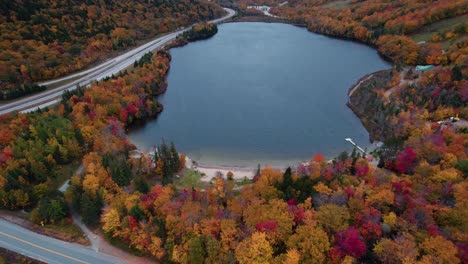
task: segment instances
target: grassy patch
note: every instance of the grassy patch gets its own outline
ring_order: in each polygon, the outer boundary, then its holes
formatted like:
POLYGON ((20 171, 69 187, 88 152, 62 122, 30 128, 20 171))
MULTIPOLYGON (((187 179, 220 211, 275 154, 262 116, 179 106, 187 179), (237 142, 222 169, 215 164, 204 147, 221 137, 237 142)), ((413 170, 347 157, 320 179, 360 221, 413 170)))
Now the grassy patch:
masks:
POLYGON ((76 77, 65 80, 60 81, 49 85, 47 85, 47 90, 52 90, 65 85, 72 83, 74 81, 79 79, 83 77, 83 75, 79 76, 76 76, 76 77))
POLYGON ((434 33, 422 33, 420 34, 416 34, 412 36, 412 39, 417 43, 424 41, 429 41, 432 37, 434 33))
POLYGON ((203 176, 201 173, 192 169, 187 169, 184 174, 180 178, 175 181, 175 185, 178 187, 183 188, 191 187, 195 188, 197 187, 202 188, 205 184, 200 181, 203 176))
POLYGON ((415 42, 428 41, 430 40, 433 35, 437 33, 441 34, 447 31, 451 31, 455 27, 464 23, 468 20, 468 15, 464 15, 447 19, 430 24, 423 27, 419 30, 413 34, 411 36, 415 42))
POLYGON ((253 180, 249 179, 246 177, 243 178, 245 179, 237 180, 235 182, 235 186, 242 186, 247 185, 253 183, 253 180))
POLYGON ((449 29, 454 26, 458 25, 467 21, 468 17, 467 13, 464 15, 452 18, 446 19, 427 25, 420 30, 420 32, 439 32, 444 30, 449 29))
POLYGON ((45 226, 36 225, 30 221, 30 213, 26 213, 22 211, 10 211, 2 210, 1 212, 4 217, 9 221, 35 232, 58 239, 83 245, 87 246, 91 244, 90 243, 83 232, 78 226, 74 224, 71 218, 65 218, 57 223, 44 225, 45 226))
POLYGON ((351 5, 351 0, 338 0, 340 1, 335 1, 322 5, 321 8, 330 8, 339 9, 345 7, 347 7, 351 5))
POLYGON ((115 238, 108 234, 104 234, 105 239, 112 245, 126 252, 139 257, 145 256, 142 252, 130 247, 129 248, 129 243, 117 238, 115 238))
POLYGON ((56 180, 55 178, 54 182, 52 187, 51 185, 51 189, 57 189, 62 185, 64 184, 66 180, 70 179, 81 164, 81 159, 77 159, 72 162, 68 164, 64 165, 60 165, 58 168, 56 180))
POLYGON ((448 48, 453 44, 449 41, 444 41, 439 43, 441 44, 443 49, 446 50, 450 49, 448 48))
POLYGON ((45 235, 54 237, 62 240, 81 244, 82 245, 90 245, 90 243, 87 239, 85 235, 79 227, 72 223, 68 223, 64 220, 59 223, 45 225, 44 227, 40 227, 45 235))
POLYGON ((4 248, 0 248, 0 263, 15 263, 34 264, 39 264, 46 263, 20 254, 9 250, 4 248))
POLYGON ((85 235, 82 231, 78 226, 74 224, 71 218, 67 218, 63 219, 57 223, 53 224, 48 224, 43 226, 37 225, 33 223, 29 220, 30 214, 23 211, 11 211, 1 210, 2 218, 7 220, 32 231, 38 233, 58 239, 83 245, 87 246, 91 244, 87 239, 85 235))
POLYGON ((239 196, 241 194, 241 190, 236 189, 235 188, 232 192, 234 196, 239 196))

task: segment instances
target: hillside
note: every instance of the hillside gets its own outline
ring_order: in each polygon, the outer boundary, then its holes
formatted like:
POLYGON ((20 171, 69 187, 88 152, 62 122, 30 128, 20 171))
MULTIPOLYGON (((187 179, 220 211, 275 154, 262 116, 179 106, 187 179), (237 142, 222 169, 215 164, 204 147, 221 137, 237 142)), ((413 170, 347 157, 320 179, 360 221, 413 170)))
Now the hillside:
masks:
POLYGON ((139 41, 154 37, 159 34, 171 31, 182 26, 190 25, 198 21, 208 20, 222 15, 223 11, 220 7, 207 1, 190 1, 186 0, 154 1, 134 0, 136 1, 98 0, 79 1, 75 0, 61 1, 41 0, 37 1, 25 0, 1 1, 0 6, 0 65, 0 99, 11 99, 41 89, 40 87, 30 87, 32 83, 42 80, 47 80, 80 70, 90 65, 106 58, 110 55, 133 46, 139 41))
MULTIPOLYGON (((288 5, 272 8, 272 13, 302 24, 306 24, 309 30, 327 35, 355 40, 376 46, 381 54, 395 63, 408 65, 423 64, 444 64, 454 62, 452 58, 448 61, 443 59, 441 40, 447 40, 452 44, 466 36, 467 28, 466 19, 454 19, 443 27, 439 27, 440 32, 435 31, 432 39, 415 38, 419 40, 428 40, 432 43, 417 43, 410 37, 423 31, 425 26, 444 20, 461 17, 468 12, 468 2, 463 0, 445 1, 419 1, 415 0, 405 1, 382 1, 378 0, 364 1, 347 1, 341 0, 335 1, 323 0, 288 1, 288 5)), ((462 64, 462 61, 457 61, 456 64, 462 64)), ((462 43, 467 43, 465 38, 462 43)))

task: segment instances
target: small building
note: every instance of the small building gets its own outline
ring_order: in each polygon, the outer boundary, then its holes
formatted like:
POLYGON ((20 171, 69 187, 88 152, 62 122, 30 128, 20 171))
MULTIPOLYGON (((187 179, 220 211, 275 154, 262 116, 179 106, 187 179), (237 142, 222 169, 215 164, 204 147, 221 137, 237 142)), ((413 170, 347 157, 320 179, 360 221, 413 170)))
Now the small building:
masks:
POLYGON ((434 65, 417 65, 416 67, 416 71, 422 72, 426 71, 431 70, 434 68, 434 65))

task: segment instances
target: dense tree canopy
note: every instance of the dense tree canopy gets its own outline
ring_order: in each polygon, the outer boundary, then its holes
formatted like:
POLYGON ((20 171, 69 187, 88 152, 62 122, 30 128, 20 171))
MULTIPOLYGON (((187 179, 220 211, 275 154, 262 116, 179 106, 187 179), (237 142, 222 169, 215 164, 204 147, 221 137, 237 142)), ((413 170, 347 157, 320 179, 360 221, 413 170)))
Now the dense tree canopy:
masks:
POLYGON ((0 37, 0 100, 12 98, 44 88, 32 84, 36 81, 55 78, 84 68, 115 53, 120 50, 133 46, 140 40, 147 39, 166 32, 201 21, 221 16, 223 10, 218 6, 207 1, 190 1, 186 0, 174 1, 145 1, 141 0, 125 1, 99 1, 95 0, 83 1, 74 0, 66 1, 42 0, 38 1, 24 0, 17 1, 1 1, 0 6, 0 29, 2 33, 0 37))
MULTIPOLYGON (((287 5, 276 7, 270 11, 275 14, 305 25, 312 31, 337 37, 357 40, 372 45, 377 45, 379 52, 396 63, 400 63, 413 65, 418 64, 443 64, 444 60, 435 56, 443 56, 441 47, 428 44, 419 45, 412 39, 405 36, 415 32, 427 25, 445 19, 460 16, 468 12, 468 3, 463 0, 444 1, 432 0, 428 1, 410 0, 388 1, 377 0, 363 1, 354 0, 350 1, 310 0, 299 0, 297 1, 288 1, 287 5)), ((453 32, 447 32, 450 39, 466 34, 466 25, 460 27, 452 28, 453 32)), ((443 39, 440 35, 432 39, 439 41, 443 39)))
MULTIPOLYGON (((137 158, 130 158, 129 152, 134 148, 125 136, 125 129, 136 121, 154 117, 163 109, 155 97, 164 92, 171 56, 165 51, 148 54, 134 64, 135 68, 95 84, 89 89, 80 88, 64 94, 61 102, 56 108, 33 113, 0 116, 0 207, 11 209, 34 208, 31 218, 37 223, 52 223, 68 215, 67 201, 78 210, 87 224, 99 226, 107 236, 120 241, 133 249, 163 262, 192 263, 466 263, 468 259, 468 169, 468 130, 451 122, 435 122, 457 115, 467 119, 467 40, 460 39, 442 53, 438 45, 417 45, 404 34, 431 22, 465 12, 467 1, 350 1, 348 6, 332 9, 333 1, 311 0, 307 1, 293 1, 276 11, 293 19, 310 22, 309 28, 324 33, 359 40, 377 45, 381 53, 403 68, 377 73, 357 91, 368 95, 365 110, 374 115, 373 122, 381 114, 388 128, 381 136, 385 143, 377 152, 380 159, 379 168, 360 155, 343 153, 329 162, 323 155, 316 155, 308 162, 283 170, 267 167, 259 171, 252 183, 239 188, 231 181, 218 176, 202 188, 193 184, 185 188, 173 185, 173 174, 183 167, 184 161, 173 145, 164 142, 156 148, 154 157, 144 154, 137 158), (59 166, 81 158, 84 170, 71 178, 70 187, 63 197, 50 189, 59 171, 59 166), (429 60, 441 65, 429 71, 416 73, 406 65, 429 60)), ((9 23, 33 20, 35 10, 41 7, 41 1, 15 7, 18 11, 6 14, 18 1, 0 4, 3 22, 9 23)), ((108 32, 112 40, 107 45, 132 45, 127 37, 133 28, 121 26, 108 32)), ((113 1, 87 1, 74 11, 85 9, 87 16, 103 18, 101 7, 113 1), (96 7, 88 8, 87 3, 94 3, 96 7)), ((126 12, 139 14, 139 8, 126 6, 126 12)), ((172 3, 146 2, 161 6, 172 3)))

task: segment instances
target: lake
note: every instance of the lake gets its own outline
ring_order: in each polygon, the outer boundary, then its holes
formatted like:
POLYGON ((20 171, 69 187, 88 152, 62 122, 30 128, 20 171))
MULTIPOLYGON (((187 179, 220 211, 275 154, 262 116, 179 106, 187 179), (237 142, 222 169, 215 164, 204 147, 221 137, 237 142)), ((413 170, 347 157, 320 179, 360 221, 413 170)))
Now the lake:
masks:
POLYGON ((328 157, 336 156, 343 150, 352 151, 352 146, 343 139, 350 137, 364 147, 369 145, 369 135, 359 120, 346 105, 348 89, 365 74, 392 67, 371 48, 354 42, 336 39, 308 32, 306 29, 280 23, 230 23, 220 25, 218 33, 210 39, 191 43, 185 46, 171 50, 172 59, 167 92, 158 99, 164 106, 164 110, 157 119, 149 121, 144 125, 133 129, 129 132, 129 138, 140 149, 147 150, 164 139, 168 142, 173 141, 179 151, 184 153, 201 164, 221 166, 254 166, 258 163, 265 165, 282 166, 308 160, 318 152, 328 157))

